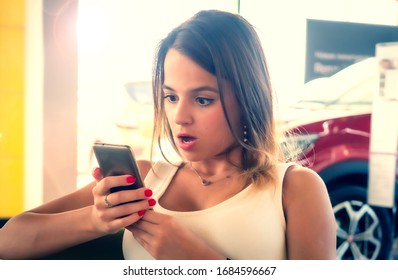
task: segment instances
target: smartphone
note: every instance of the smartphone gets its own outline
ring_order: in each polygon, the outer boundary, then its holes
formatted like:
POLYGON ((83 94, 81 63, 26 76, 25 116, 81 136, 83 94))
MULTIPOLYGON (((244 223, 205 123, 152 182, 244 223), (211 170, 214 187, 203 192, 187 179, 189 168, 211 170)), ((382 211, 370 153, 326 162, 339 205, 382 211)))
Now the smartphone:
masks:
POLYGON ((101 172, 104 177, 110 176, 127 175, 131 175, 136 178, 136 182, 130 185, 126 186, 120 186, 111 188, 110 192, 115 192, 123 190, 135 189, 140 188, 144 186, 135 158, 133 151, 131 147, 127 145, 123 145, 104 143, 98 143, 98 142, 93 145, 93 150, 97 160, 101 172))

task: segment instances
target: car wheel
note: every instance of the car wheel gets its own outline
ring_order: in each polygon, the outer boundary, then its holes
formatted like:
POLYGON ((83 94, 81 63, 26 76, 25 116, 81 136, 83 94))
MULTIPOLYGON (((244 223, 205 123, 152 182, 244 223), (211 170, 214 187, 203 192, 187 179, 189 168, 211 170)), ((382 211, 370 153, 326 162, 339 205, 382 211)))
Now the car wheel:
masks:
POLYGON ((345 185, 330 193, 330 197, 334 211, 337 227, 336 231, 337 241, 337 259, 389 259, 392 244, 391 229, 391 216, 386 208, 374 207, 367 204, 367 191, 364 187, 349 185, 345 185))

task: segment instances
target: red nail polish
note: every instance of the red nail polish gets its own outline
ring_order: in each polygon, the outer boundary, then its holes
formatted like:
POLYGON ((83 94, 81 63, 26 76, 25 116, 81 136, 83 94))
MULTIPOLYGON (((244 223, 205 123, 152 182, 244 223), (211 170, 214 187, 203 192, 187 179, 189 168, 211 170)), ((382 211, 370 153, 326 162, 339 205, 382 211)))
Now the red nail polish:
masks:
POLYGON ((145 196, 147 197, 151 197, 153 193, 152 190, 148 189, 147 188, 144 192, 145 196))
POLYGON ((92 169, 92 173, 95 173, 100 171, 99 167, 95 167, 92 169))
POLYGON ((145 214, 145 210, 141 210, 136 213, 141 217, 145 214))
POLYGON ((156 204, 156 200, 154 199, 149 199, 148 202, 149 207, 150 206, 154 206, 156 204))
POLYGON ((136 178, 132 176, 128 176, 126 179, 127 183, 131 184, 135 183, 136 179, 136 178))
POLYGON ((94 169, 93 167, 92 174, 95 176, 101 174, 100 168, 99 167, 95 167, 94 169))

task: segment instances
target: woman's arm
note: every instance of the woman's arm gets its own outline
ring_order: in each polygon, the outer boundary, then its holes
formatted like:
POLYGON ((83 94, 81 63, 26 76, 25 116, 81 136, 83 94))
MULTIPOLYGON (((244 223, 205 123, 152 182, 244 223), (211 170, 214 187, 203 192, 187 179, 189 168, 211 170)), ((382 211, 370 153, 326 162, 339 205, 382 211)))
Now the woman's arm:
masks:
POLYGON ((287 225, 287 247, 289 259, 318 259, 322 260, 331 259, 336 259, 336 227, 334 215, 326 187, 319 175, 307 168, 295 166, 289 169, 286 174, 283 185, 283 201, 284 209, 287 225))
MULTIPOLYGON (((102 180, 98 174, 93 174, 100 182, 93 182, 82 188, 72 193, 44 204, 38 207, 15 216, 10 219, 0 230, 0 259, 21 259, 38 258, 55 252, 117 231, 135 222, 142 217, 136 212, 150 208, 147 203, 144 188, 134 191, 129 191, 109 194, 109 189, 114 186, 128 185, 126 180, 127 176, 108 177, 102 180), (136 200, 143 200, 136 203, 130 203, 110 208, 106 206, 104 199, 106 195, 113 204, 136 200)), ((143 172, 145 176, 148 168, 144 168, 143 172)))
POLYGON ((15 216, 10 219, 0 230, 0 258, 8 259, 23 258, 34 258, 42 256, 85 241, 96 237, 99 233, 95 233, 89 220, 91 210, 89 205, 93 205, 92 187, 96 186, 94 182, 75 192, 15 216))

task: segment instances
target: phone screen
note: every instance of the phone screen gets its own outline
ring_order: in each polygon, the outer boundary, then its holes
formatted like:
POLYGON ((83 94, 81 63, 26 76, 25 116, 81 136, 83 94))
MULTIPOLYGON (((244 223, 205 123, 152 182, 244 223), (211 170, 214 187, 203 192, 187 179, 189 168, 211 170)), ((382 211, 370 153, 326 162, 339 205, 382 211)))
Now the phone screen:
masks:
POLYGON ((121 145, 102 143, 94 143, 93 150, 100 168, 101 172, 104 177, 110 176, 127 175, 131 175, 136 178, 136 182, 130 185, 126 186, 120 186, 112 188, 110 192, 113 192, 130 189, 136 189, 144 186, 141 177, 133 152, 130 146, 126 145, 121 145))

